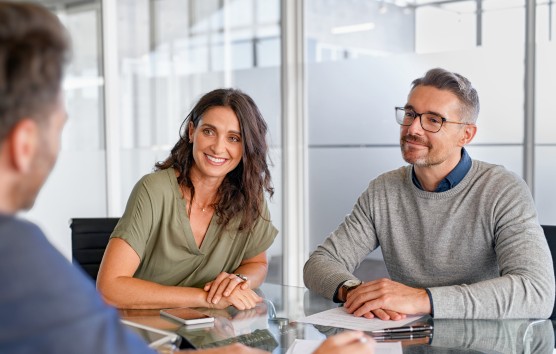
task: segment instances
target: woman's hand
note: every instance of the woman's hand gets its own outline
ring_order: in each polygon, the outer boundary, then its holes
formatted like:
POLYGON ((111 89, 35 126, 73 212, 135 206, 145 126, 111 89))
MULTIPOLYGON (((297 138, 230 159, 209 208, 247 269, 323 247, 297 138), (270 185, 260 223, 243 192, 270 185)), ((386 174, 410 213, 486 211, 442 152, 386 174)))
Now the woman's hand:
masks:
POLYGON ((205 285, 203 289, 208 292, 207 298, 207 302, 214 304, 218 303, 222 297, 226 297, 230 296, 237 287, 243 290, 250 289, 250 284, 249 280, 244 280, 236 275, 225 272, 221 272, 213 281, 209 282, 205 285))
POLYGON ((233 306, 240 310, 245 310, 254 308, 258 304, 256 303, 262 302, 262 298, 256 294, 253 290, 249 289, 242 289, 238 286, 230 295, 226 297, 222 297, 217 303, 209 303, 210 307, 218 309, 223 309, 229 306, 233 306))

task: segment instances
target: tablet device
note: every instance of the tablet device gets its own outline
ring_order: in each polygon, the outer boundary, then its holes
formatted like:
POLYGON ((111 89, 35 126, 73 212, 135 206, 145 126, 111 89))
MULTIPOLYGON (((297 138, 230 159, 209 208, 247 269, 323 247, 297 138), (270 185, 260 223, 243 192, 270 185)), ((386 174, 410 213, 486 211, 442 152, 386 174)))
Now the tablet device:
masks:
POLYGON ((160 315, 171 319, 178 322, 182 323, 186 325, 193 325, 206 323, 210 323, 214 322, 214 318, 199 311, 190 308, 184 307, 179 308, 175 308, 165 309, 160 310, 160 315))
POLYGON ((121 319, 121 322, 128 328, 137 334, 147 343, 149 347, 155 349, 165 345, 180 347, 180 344, 182 337, 174 333, 147 326, 145 325, 121 319))

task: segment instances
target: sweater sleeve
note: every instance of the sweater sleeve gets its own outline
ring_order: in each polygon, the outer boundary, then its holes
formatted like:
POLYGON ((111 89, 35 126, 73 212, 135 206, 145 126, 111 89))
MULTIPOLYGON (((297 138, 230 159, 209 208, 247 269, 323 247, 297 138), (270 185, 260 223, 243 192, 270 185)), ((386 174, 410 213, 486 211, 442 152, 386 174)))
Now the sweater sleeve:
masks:
POLYGON ((378 247, 373 221, 368 211, 370 200, 368 193, 369 189, 359 197, 352 211, 339 226, 310 256, 304 267, 304 282, 308 288, 328 298, 332 299, 339 284, 350 279, 357 279, 352 273, 364 258, 372 251, 378 247))
POLYGON ((475 283, 429 288, 434 306, 435 318, 546 318, 550 316, 555 298, 555 282, 551 255, 542 229, 538 224, 536 211, 532 197, 525 183, 518 176, 510 175, 514 177, 497 183, 498 188, 492 189, 483 197, 494 201, 488 203, 492 209, 484 211, 493 214, 490 218, 492 225, 487 225, 494 233, 494 247, 499 268, 500 277, 475 283))

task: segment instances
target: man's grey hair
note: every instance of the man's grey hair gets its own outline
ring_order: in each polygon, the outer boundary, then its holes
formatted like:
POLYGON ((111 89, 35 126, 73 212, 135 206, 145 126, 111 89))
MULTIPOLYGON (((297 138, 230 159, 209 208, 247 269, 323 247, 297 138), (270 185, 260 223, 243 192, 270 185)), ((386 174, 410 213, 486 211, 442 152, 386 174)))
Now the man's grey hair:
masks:
POLYGON ((419 86, 431 86, 441 90, 446 90, 454 94, 458 98, 461 103, 461 121, 468 123, 476 123, 479 114, 480 106, 478 94, 476 90, 468 79, 457 73, 451 72, 441 68, 435 68, 428 71, 425 76, 414 80, 412 83, 412 90, 419 86))

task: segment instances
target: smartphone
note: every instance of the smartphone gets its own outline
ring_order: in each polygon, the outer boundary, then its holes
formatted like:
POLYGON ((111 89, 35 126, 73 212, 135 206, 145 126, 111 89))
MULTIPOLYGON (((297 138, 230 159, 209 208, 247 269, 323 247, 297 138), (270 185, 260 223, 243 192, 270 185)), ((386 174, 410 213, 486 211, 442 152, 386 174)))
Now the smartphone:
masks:
POLYGON ((174 320, 184 324, 189 325, 214 322, 214 318, 199 311, 185 307, 180 308, 176 308, 164 309, 160 310, 160 315, 174 320))

